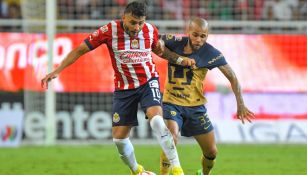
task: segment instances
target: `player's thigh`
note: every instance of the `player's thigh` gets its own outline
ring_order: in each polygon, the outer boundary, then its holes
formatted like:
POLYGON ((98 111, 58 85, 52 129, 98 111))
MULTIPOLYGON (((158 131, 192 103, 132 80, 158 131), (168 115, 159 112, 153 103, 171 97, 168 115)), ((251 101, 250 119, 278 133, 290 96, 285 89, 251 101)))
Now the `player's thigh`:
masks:
POLYGON ((181 131, 181 134, 186 137, 195 136, 208 133, 213 130, 213 126, 209 118, 208 117, 206 108, 203 106, 196 106, 192 107, 183 107, 184 124, 181 131))
POLYGON ((215 157, 217 153, 217 148, 215 139, 214 130, 211 130, 211 131, 207 133, 194 136, 194 137, 198 143, 202 150, 203 154, 209 157, 215 157))
POLYGON ((130 129, 131 131, 132 126, 113 126, 112 129, 112 137, 118 139, 123 139, 129 137, 130 129))
POLYGON ((137 126, 138 124, 137 118, 138 102, 139 102, 137 93, 134 89, 129 91, 118 91, 114 92, 113 102, 112 119, 112 125, 113 127, 118 126, 137 126))

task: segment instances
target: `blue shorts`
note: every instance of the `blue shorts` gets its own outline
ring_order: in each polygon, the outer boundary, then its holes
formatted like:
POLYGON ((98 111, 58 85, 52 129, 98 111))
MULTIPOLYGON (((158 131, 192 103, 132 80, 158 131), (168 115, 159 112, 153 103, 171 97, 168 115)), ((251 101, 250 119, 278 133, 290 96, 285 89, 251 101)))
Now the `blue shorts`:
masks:
POLYGON ((141 107, 146 114, 146 109, 152 106, 161 106, 161 98, 159 82, 158 78, 152 78, 145 84, 135 89, 129 90, 114 91, 113 101, 112 122, 112 126, 136 126, 138 125, 137 114, 138 109, 138 105, 140 102, 141 107))
POLYGON ((189 136, 194 136, 202 134, 205 134, 213 130, 213 127, 211 122, 208 117, 207 112, 207 110, 205 106, 200 106, 188 107, 175 105, 168 103, 163 103, 163 115, 164 119, 168 120, 172 120, 176 121, 179 127, 182 136, 191 137, 189 136))

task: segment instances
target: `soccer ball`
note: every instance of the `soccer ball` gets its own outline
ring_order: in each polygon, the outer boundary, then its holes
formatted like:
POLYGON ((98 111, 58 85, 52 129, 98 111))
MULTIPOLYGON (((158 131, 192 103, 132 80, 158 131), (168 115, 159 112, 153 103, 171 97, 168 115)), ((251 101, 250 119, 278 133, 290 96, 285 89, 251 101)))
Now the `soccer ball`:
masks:
POLYGON ((139 175, 157 175, 153 172, 147 171, 143 171, 138 174, 139 175))

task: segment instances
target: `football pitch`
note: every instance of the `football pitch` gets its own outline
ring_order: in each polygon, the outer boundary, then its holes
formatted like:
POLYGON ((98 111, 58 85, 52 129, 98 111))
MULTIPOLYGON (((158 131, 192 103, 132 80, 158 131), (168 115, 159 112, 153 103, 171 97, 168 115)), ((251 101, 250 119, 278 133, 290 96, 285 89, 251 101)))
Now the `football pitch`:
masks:
MULTIPOLYGON (((0 175, 129 175, 129 171, 122 163, 117 153, 115 146, 111 145, 97 145, 93 146, 54 146, 50 147, 32 146, 25 146, 18 148, 0 148, 0 175)), ((243 145, 231 144, 218 144, 219 152, 216 164, 212 175, 300 175, 307 174, 307 145, 261 145, 247 144, 243 145)), ((182 165, 186 175, 195 175, 196 171, 200 168, 200 150, 196 144, 178 145, 178 149, 180 156, 182 165)), ((145 168, 158 174, 160 148, 156 145, 135 145, 135 149, 138 162, 142 164, 145 168)))

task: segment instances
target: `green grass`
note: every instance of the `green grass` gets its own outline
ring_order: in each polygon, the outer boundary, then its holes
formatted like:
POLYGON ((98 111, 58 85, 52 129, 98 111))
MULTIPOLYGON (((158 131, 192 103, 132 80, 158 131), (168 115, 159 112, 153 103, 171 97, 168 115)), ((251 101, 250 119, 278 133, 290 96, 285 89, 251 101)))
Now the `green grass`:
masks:
MULTIPOLYGON (((66 146, 44 147, 0 148, 0 175, 128 175, 129 171, 122 163, 117 153, 116 148, 112 145, 99 145, 97 146, 66 146)), ((307 174, 307 145, 218 145, 219 153, 215 167, 212 175, 303 175, 307 174)), ((194 175, 196 170, 200 168, 200 151, 197 145, 179 145, 178 148, 182 164, 186 175, 194 175)), ((138 161, 147 169, 158 173, 160 148, 156 145, 137 145, 135 148, 138 161)))

